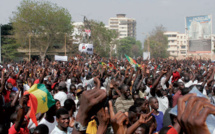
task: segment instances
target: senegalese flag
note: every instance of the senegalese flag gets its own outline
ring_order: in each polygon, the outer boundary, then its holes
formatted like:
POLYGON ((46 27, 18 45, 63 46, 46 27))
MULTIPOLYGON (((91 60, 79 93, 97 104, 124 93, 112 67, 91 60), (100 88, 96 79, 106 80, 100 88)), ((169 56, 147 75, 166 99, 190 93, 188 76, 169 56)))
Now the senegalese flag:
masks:
POLYGON ((125 54, 126 57, 130 64, 136 69, 136 67, 140 67, 139 63, 138 65, 137 62, 135 60, 125 54))
POLYGON ((107 64, 103 62, 100 62, 98 63, 102 65, 103 66, 107 64))
POLYGON ((24 95, 29 94, 29 97, 28 106, 31 108, 29 117, 30 117, 37 127, 38 123, 37 122, 36 115, 38 113, 44 113, 48 111, 50 107, 53 107, 51 106, 55 105, 55 101, 50 93, 47 89, 45 85, 43 84, 34 84, 30 89, 24 92, 24 95))

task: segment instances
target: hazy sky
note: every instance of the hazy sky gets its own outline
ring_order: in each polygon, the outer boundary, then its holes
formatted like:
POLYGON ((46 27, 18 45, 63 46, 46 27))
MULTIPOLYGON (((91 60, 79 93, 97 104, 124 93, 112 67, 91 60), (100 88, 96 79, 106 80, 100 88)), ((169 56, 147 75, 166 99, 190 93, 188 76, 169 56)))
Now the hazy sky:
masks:
MULTIPOLYGON (((83 15, 87 16, 88 19, 92 19, 104 22, 106 24, 108 24, 108 19, 111 17, 115 17, 117 13, 122 13, 126 14, 126 16, 131 18, 135 18, 137 22, 137 39, 143 41, 146 35, 141 34, 143 33, 147 33, 151 31, 154 27, 161 24, 166 27, 167 31, 176 31, 184 33, 185 29, 185 17, 187 16, 204 15, 211 14, 215 17, 215 0, 48 0, 56 3, 60 6, 68 9, 72 16, 72 21, 83 21, 83 15)), ((1 4, 0 5, 0 24, 5 24, 9 22, 9 17, 11 17, 13 11, 15 11, 21 0, 0 0, 1 4)), ((213 27, 215 23, 213 20, 213 27)))

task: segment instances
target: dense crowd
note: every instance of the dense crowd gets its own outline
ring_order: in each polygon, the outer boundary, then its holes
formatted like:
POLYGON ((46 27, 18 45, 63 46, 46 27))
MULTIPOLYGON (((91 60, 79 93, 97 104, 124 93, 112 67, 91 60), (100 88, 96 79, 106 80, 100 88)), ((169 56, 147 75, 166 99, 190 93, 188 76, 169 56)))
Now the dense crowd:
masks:
POLYGON ((18 63, 5 63, 1 65, 0 112, 0 133, 19 134, 80 134, 84 133, 91 134, 151 134, 155 133, 164 134, 206 134, 213 133, 215 121, 207 122, 209 115, 214 120, 215 108, 215 79, 215 65, 209 60, 196 59, 188 58, 184 60, 159 59, 144 60, 140 57, 135 59, 138 65, 131 65, 127 59, 118 59, 114 58, 108 59, 95 54, 90 56, 82 54, 71 58, 67 62, 46 60, 42 61, 37 60, 33 60, 29 62, 25 61, 18 63), (44 113, 37 113, 36 117, 38 125, 33 122, 29 115, 33 107, 29 107, 28 103, 30 100, 29 95, 24 92, 29 91, 34 84, 44 84, 48 91, 55 100, 55 105, 53 105, 44 113))

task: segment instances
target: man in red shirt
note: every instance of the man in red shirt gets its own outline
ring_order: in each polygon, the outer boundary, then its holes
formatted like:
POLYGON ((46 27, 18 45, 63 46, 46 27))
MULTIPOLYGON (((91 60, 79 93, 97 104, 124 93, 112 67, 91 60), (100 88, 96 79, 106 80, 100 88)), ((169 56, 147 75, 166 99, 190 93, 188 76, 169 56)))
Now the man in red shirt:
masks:
POLYGON ((14 72, 11 73, 11 78, 8 79, 7 82, 12 84, 13 87, 17 86, 16 85, 17 74, 16 76, 14 72))
POLYGON ((20 107, 18 111, 16 120, 13 126, 9 129, 8 134, 28 134, 29 132, 28 127, 27 129, 28 122, 26 118, 25 117, 25 108, 28 100, 28 96, 26 95, 22 97, 19 105, 20 107))

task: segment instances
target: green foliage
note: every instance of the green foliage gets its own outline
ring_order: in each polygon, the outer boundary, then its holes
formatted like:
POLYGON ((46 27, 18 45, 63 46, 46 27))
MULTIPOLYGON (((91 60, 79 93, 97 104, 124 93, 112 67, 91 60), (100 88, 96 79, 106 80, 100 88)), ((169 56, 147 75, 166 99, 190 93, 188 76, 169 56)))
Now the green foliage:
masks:
POLYGON ((120 43, 120 44, 117 48, 118 56, 123 56, 125 54, 132 57, 134 56, 137 57, 142 55, 141 43, 140 41, 136 41, 136 39, 132 37, 128 37, 124 38, 119 41, 120 43))
POLYGON ((14 13, 12 18, 11 19, 14 28, 15 36, 17 40, 21 45, 22 43, 22 47, 27 47, 28 45, 28 40, 29 36, 31 36, 32 44, 32 48, 36 48, 40 50, 40 56, 42 60, 43 60, 49 48, 50 48, 55 44, 59 44, 63 42, 64 41, 64 37, 66 33, 69 34, 72 32, 71 17, 70 13, 65 8, 59 7, 57 5, 47 1, 24 0, 14 13))
POLYGON ((168 41, 167 37, 163 34, 165 31, 165 29, 162 25, 160 26, 155 27, 155 28, 150 34, 149 38, 144 43, 144 51, 147 51, 148 47, 147 47, 149 42, 150 52, 152 54, 150 54, 152 58, 158 58, 158 57, 162 58, 166 58, 170 55, 169 54, 167 50, 168 46, 168 41))
POLYGON ((94 47, 94 52, 100 55, 100 56, 107 57, 109 56, 109 53, 111 53, 113 49, 111 49, 115 46, 113 45, 117 45, 116 38, 117 40, 118 34, 116 31, 107 29, 105 26, 106 25, 102 22, 97 22, 93 20, 90 20, 88 24, 90 25, 91 33, 91 38, 86 42, 90 42, 93 43, 94 47))
POLYGON ((13 30, 12 32, 13 28, 12 26, 9 22, 9 24, 2 25, 1 28, 1 43, 2 57, 3 61, 14 60, 16 59, 18 54, 17 49, 19 46, 16 42, 16 41, 13 36, 13 30))
POLYGON ((3 61, 8 60, 15 60, 18 54, 19 54, 17 50, 19 46, 18 44, 14 43, 12 43, 14 41, 11 42, 12 39, 6 39, 5 41, 9 43, 10 43, 12 44, 4 44, 2 47, 2 58, 5 60, 3 61))

